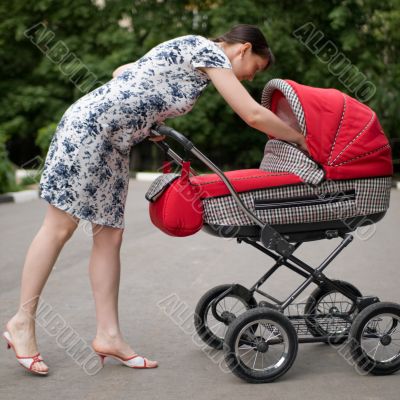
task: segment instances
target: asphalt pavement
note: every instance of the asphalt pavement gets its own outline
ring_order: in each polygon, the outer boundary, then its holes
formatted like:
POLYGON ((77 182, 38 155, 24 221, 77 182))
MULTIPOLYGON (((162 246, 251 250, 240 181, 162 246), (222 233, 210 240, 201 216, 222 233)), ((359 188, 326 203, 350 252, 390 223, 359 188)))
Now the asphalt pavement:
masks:
MULTIPOLYGON (((132 370, 108 358, 103 370, 88 346, 95 333, 95 312, 88 274, 88 267, 91 245, 90 229, 83 221, 60 255, 43 293, 37 321, 38 347, 51 370, 47 377, 33 376, 18 365, 11 350, 7 351, 4 339, 0 351, 0 399, 8 400, 121 399, 231 399, 329 399, 399 400, 400 373, 390 376, 362 376, 336 349, 324 344, 301 344, 294 365, 287 374, 274 383, 257 385, 245 383, 226 370, 221 352, 212 351, 203 345, 194 332, 192 318, 197 301, 209 289, 219 284, 237 282, 250 287, 272 263, 266 256, 247 245, 214 237, 202 232, 187 238, 176 238, 165 235, 151 224, 144 194, 150 183, 131 180, 126 211, 126 226, 121 256, 122 266, 119 305, 121 327, 125 337, 138 353, 159 361, 159 368, 151 370, 132 370)), ((385 300, 400 302, 399 238, 400 214, 400 191, 392 190, 390 209, 384 219, 371 229, 357 234, 353 243, 344 250, 327 270, 327 276, 352 282, 364 294, 374 294, 385 300)), ((21 272, 26 252, 43 219, 48 204, 42 199, 18 204, 0 204, 0 323, 1 329, 16 310, 19 298, 21 272)), ((305 243, 295 255, 316 266, 328 255, 338 240, 305 243)), ((262 288, 277 297, 287 296, 301 281, 293 272, 283 270, 262 288)))

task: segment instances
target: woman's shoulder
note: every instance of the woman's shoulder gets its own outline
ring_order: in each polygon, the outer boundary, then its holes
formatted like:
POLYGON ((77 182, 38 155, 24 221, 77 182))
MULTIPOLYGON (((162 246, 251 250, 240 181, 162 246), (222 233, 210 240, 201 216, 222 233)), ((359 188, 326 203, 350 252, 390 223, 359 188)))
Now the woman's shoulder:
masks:
POLYGON ((218 67, 231 68, 230 61, 222 49, 214 42, 212 40, 200 35, 190 34, 189 35, 179 36, 161 43, 148 52, 139 62, 138 64, 153 60, 162 60, 164 63, 165 59, 174 64, 186 64, 191 67, 218 67))
POLYGON ((189 35, 180 36, 169 40, 161 44, 170 45, 174 45, 178 43, 182 45, 195 48, 199 46, 203 46, 208 45, 213 46, 214 44, 215 43, 203 36, 195 34, 187 34, 189 35))

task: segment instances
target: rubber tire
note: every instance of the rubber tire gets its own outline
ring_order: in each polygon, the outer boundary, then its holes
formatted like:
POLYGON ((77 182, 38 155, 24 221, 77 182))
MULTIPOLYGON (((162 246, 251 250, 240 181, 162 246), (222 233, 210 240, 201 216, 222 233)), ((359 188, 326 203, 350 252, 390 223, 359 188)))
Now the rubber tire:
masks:
MULTIPOLYGON (((200 338, 209 346, 220 351, 223 347, 223 341, 209 330, 205 324, 205 320, 206 316, 205 314, 210 303, 221 294, 227 290, 233 284, 224 284, 215 287, 206 292, 199 300, 195 309, 194 319, 194 323, 196 331, 200 338)), ((257 306, 257 301, 252 297, 249 303, 246 302, 242 299, 247 305, 249 309, 257 306)))
MULTIPOLYGON (((327 295, 327 294, 337 292, 334 288, 328 287, 328 285, 323 285, 317 287, 311 294, 307 300, 304 310, 304 314, 307 315, 314 314, 314 306, 318 303, 320 299, 327 295)), ((325 332, 320 326, 320 330, 316 329, 316 325, 313 320, 306 317, 305 322, 309 331, 313 337, 319 337, 329 335, 329 333, 322 333, 325 332)), ((334 280, 332 281, 344 287, 357 297, 361 297, 363 295, 361 293, 355 286, 348 282, 339 280, 334 280)), ((334 344, 339 344, 344 342, 347 340, 347 336, 340 335, 336 340, 333 335, 329 337, 329 343, 334 344)))
POLYGON ((296 358, 298 350, 298 338, 295 329, 289 319, 280 312, 264 307, 257 307, 257 308, 247 311, 239 316, 229 327, 225 337, 224 349, 225 355, 225 362, 233 374, 249 383, 268 383, 277 379, 286 373, 292 366, 296 358), (260 319, 268 319, 280 324, 283 329, 285 329, 289 340, 289 356, 286 362, 283 363, 279 369, 272 374, 268 374, 258 371, 254 371, 241 363, 237 358, 235 352, 235 346, 236 340, 242 328, 250 322, 260 319))
POLYGON ((400 369, 400 356, 396 363, 389 364, 386 366, 379 363, 374 363, 364 352, 359 344, 360 343, 361 335, 365 327, 365 324, 372 318, 377 315, 384 313, 391 313, 396 315, 400 318, 400 304, 389 302, 378 302, 380 303, 371 304, 360 312, 355 319, 350 330, 350 343, 351 353, 353 360, 361 369, 374 375, 389 375, 394 373, 400 369))

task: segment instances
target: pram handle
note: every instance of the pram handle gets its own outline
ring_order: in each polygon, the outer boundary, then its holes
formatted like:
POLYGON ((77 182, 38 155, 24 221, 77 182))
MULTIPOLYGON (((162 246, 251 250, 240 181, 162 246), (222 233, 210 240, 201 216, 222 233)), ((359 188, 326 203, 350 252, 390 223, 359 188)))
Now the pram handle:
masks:
POLYGON ((162 124, 156 126, 151 130, 155 131, 161 135, 164 135, 173 139, 182 145, 185 149, 189 151, 194 147, 193 143, 182 134, 172 128, 162 124))
MULTIPOLYGON (((295 246, 291 244, 285 239, 272 227, 262 221, 247 208, 241 199, 231 183, 225 175, 223 171, 195 147, 193 143, 182 134, 171 128, 164 125, 156 125, 151 130, 154 135, 164 135, 175 140, 204 164, 220 178, 227 187, 232 196, 239 207, 253 222, 261 228, 261 242, 268 248, 275 251, 284 257, 288 257, 295 251, 295 246)), ((182 165, 182 158, 177 155, 165 142, 156 143, 156 144, 166 152, 178 165, 182 165)))

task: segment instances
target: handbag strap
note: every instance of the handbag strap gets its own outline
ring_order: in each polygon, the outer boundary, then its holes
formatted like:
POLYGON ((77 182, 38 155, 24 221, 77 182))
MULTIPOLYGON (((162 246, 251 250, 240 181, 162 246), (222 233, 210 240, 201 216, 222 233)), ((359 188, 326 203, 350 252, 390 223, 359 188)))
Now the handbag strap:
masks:
POLYGON ((162 164, 162 170, 163 174, 167 174, 172 172, 172 162, 167 160, 164 160, 162 164))
POLYGON ((181 182, 185 184, 189 181, 190 173, 190 161, 184 161, 182 164, 181 178, 181 182))

